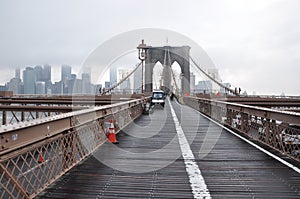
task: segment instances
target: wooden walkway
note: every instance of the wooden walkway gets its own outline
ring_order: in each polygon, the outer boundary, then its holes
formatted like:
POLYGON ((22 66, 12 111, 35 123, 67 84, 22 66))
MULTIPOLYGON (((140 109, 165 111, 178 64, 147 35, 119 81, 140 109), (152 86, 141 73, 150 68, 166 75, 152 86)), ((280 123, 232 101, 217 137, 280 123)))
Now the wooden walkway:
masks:
POLYGON ((204 198, 194 190, 203 191, 203 185, 207 185, 210 198, 300 198, 300 174, 267 155, 208 120, 195 111, 188 107, 172 102, 172 106, 176 113, 178 120, 193 153, 194 160, 187 159, 180 144, 174 119, 171 114, 171 109, 167 102, 165 109, 156 108, 152 114, 142 116, 118 134, 119 145, 107 143, 100 147, 95 154, 78 165, 43 192, 36 198, 195 198, 204 198), (193 176, 188 171, 189 165, 188 161, 196 163, 204 180, 199 187, 190 186, 194 183, 193 176))

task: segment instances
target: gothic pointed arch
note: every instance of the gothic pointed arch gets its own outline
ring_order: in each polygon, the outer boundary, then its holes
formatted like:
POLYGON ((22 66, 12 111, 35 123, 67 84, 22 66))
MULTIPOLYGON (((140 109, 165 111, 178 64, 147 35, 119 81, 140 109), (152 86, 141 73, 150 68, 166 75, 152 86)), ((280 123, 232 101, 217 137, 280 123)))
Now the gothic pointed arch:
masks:
POLYGON ((171 47, 172 46, 155 47, 147 46, 145 49, 146 53, 145 68, 145 92, 152 92, 153 88, 153 81, 152 83, 153 75, 153 69, 154 65, 158 62, 164 63, 165 71, 164 80, 164 84, 168 90, 171 86, 170 84, 171 82, 171 68, 172 64, 176 61, 179 65, 181 69, 182 80, 181 81, 182 94, 184 95, 190 92, 190 65, 189 58, 190 48, 189 46, 171 47))

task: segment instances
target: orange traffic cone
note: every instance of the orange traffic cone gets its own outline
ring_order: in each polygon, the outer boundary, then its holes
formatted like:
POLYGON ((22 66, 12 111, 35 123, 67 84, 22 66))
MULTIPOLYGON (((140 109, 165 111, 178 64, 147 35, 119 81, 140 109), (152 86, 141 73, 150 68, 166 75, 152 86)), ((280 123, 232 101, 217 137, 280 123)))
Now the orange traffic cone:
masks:
POLYGON ((43 163, 44 161, 44 159, 42 155, 42 149, 39 154, 39 158, 38 163, 43 163))
POLYGON ((108 138, 109 142, 116 144, 117 144, 119 143, 116 138, 115 130, 114 125, 114 121, 112 118, 110 121, 110 125, 108 134, 108 138))

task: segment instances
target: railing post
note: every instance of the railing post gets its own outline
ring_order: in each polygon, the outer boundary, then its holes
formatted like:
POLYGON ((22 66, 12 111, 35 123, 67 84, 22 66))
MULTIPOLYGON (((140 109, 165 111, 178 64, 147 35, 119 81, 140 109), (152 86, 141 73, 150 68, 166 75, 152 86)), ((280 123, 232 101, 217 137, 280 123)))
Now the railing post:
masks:
POLYGON ((5 110, 3 110, 2 113, 2 125, 6 125, 7 121, 7 114, 5 110))
POLYGON ((264 129, 265 138, 265 142, 270 145, 270 131, 269 133, 270 127, 269 126, 270 124, 270 120, 268 118, 264 118, 264 122, 263 123, 265 128, 264 129))
POLYGON ((232 125, 232 110, 228 108, 227 107, 226 120, 226 124, 230 126, 232 125))
POLYGON ((247 134, 249 130, 248 115, 248 114, 242 112, 240 113, 241 115, 241 130, 247 134))
POLYGON ((276 149, 277 145, 279 146, 279 144, 278 144, 276 139, 279 135, 278 133, 277 135, 276 121, 271 119, 270 118, 269 124, 269 128, 271 139, 270 138, 271 144, 271 146, 275 147, 276 149))
POLYGON ((21 113, 21 121, 24 122, 25 120, 25 112, 23 110, 21 113))

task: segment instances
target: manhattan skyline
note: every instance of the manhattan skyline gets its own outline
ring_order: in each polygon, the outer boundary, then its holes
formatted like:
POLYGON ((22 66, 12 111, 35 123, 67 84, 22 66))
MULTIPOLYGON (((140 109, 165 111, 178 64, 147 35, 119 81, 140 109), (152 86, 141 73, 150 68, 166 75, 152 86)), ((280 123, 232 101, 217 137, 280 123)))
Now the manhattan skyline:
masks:
MULTIPOLYGON (((300 2, 296 0, 241 1, 237 0, 213 1, 162 1, 141 2, 136 0, 122 1, 98 1, 94 0, 84 1, 75 0, 57 1, 37 1, 31 0, 25 1, 14 0, 0 2, 0 22, 1 26, 0 39, 0 51, 1 55, 0 64, 1 73, 0 84, 4 84, 13 74, 14 68, 22 68, 47 63, 53 67, 53 76, 59 78, 59 66, 65 63, 73 67, 74 73, 78 73, 84 62, 91 52, 104 42, 110 39, 114 36, 128 31, 145 28, 157 28, 171 30, 187 36, 200 45, 211 58, 218 70, 223 81, 238 86, 251 93, 255 91, 259 94, 274 94, 278 95, 283 92, 289 95, 300 95, 300 81, 298 77, 300 73, 300 36, 300 16, 299 12, 300 2), (157 10, 164 11, 157 15, 157 10)), ((163 39, 159 45, 165 45, 163 39)))

